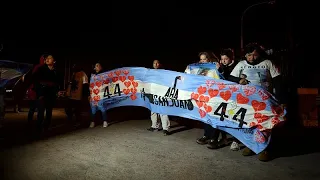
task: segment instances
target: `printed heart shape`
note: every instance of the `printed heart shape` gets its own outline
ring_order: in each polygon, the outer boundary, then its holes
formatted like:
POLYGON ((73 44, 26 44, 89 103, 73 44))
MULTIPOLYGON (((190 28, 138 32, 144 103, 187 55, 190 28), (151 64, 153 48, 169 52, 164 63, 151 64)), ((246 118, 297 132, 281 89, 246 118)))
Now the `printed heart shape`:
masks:
POLYGON ((237 98, 237 103, 240 104, 247 104, 249 102, 249 98, 248 98, 244 96, 240 93, 238 95, 237 93, 236 100, 237 98))
POLYGON ((267 91, 260 89, 258 92, 259 95, 264 102, 266 100, 269 99, 270 95, 267 91))
POLYGON ((269 117, 260 113, 255 113, 254 116, 255 120, 256 118, 258 123, 262 123, 268 120, 269 118, 269 117))
POLYGON ((229 85, 230 90, 233 92, 235 92, 239 90, 239 86, 237 85, 229 85))
POLYGON ((128 88, 131 84, 131 82, 130 81, 126 81, 125 83, 124 81, 124 85, 128 88))
POLYGON ((231 97, 231 93, 228 89, 227 91, 221 92, 220 93, 220 97, 226 101, 228 101, 231 97))
POLYGON ((124 76, 120 76, 119 78, 121 82, 124 82, 126 79, 126 77, 124 76))
POLYGON ((130 89, 124 89, 122 90, 125 95, 129 94, 130 93, 130 89))
POLYGON ((207 96, 201 95, 199 98, 200 101, 208 103, 207 102, 209 101, 209 97, 207 96))
POLYGON ((134 81, 134 76, 128 76, 128 78, 130 81, 134 81))
POLYGON ((256 142, 261 143, 265 143, 266 141, 265 137, 264 136, 260 131, 256 131, 254 135, 255 139, 256 142))
POLYGON ((111 73, 108 73, 108 77, 111 78, 113 77, 113 72, 109 72, 111 73))
POLYGON ((260 131, 265 129, 264 128, 262 125, 258 124, 256 126, 260 131))
POLYGON ((191 95, 191 99, 197 100, 199 96, 200 95, 196 93, 192 93, 191 95))
POLYGON ((121 72, 121 70, 116 70, 115 73, 117 76, 120 76, 121 72))
POLYGON ((137 98, 136 94, 131 94, 130 97, 132 100, 136 100, 137 98))
POLYGON ((205 93, 207 89, 205 88, 207 87, 203 87, 201 86, 197 89, 198 91, 198 92, 200 95, 205 93))
POLYGON ((283 108, 280 106, 271 106, 271 107, 273 114, 277 115, 278 116, 282 116, 284 112, 283 108))
POLYGON ((94 88, 93 93, 97 95, 100 91, 98 90, 100 89, 95 89, 94 88))
POLYGON ((266 107, 266 103, 257 101, 258 100, 253 100, 251 103, 254 110, 257 111, 261 111, 265 109, 266 107))
POLYGON ((93 100, 97 102, 98 101, 100 100, 100 96, 95 96, 94 95, 93 100))
POLYGON ((112 83, 113 81, 114 83, 118 81, 119 78, 117 77, 113 77, 112 79, 112 83))
POLYGON ((208 113, 212 111, 212 107, 207 105, 208 104, 204 104, 204 108, 207 114, 208 113))
POLYGON ((206 85, 209 87, 213 86, 215 83, 215 81, 213 80, 206 80, 206 85))
POLYGON ((137 89, 135 88, 131 88, 131 91, 133 94, 137 92, 137 89))
POLYGON ((100 81, 98 81, 95 83, 97 87, 101 87, 102 86, 102 82, 100 81))
POLYGON ((225 88, 227 86, 225 84, 220 82, 221 83, 217 83, 219 91, 220 90, 221 90, 225 88))
POLYGON ((205 117, 206 116, 206 112, 201 109, 199 109, 199 113, 201 118, 205 117))
POLYGON ((278 118, 279 117, 274 117, 271 122, 272 122, 273 125, 275 125, 281 122, 280 121, 278 118))
POLYGON ((95 83, 90 83, 90 88, 94 89, 93 88, 95 87, 95 83))
POLYGON ((256 92, 256 88, 253 86, 244 85, 243 87, 242 85, 242 89, 246 96, 248 96, 252 95, 256 92))
POLYGON ((127 70, 123 70, 123 73, 126 75, 130 74, 129 73, 129 71, 127 70))
POLYGON ((256 124, 255 122, 251 122, 249 125, 249 127, 253 127, 257 125, 256 124))
POLYGON ((136 87, 138 86, 138 82, 133 81, 132 84, 135 88, 136 87))
POLYGON ((200 109, 203 105, 203 102, 199 101, 196 101, 196 103, 200 109))
POLYGON ((210 97, 211 98, 217 96, 219 94, 219 90, 215 89, 210 89, 209 88, 208 93, 210 97))
POLYGON ((109 84, 110 82, 110 80, 109 79, 105 79, 103 82, 105 83, 103 84, 109 84))

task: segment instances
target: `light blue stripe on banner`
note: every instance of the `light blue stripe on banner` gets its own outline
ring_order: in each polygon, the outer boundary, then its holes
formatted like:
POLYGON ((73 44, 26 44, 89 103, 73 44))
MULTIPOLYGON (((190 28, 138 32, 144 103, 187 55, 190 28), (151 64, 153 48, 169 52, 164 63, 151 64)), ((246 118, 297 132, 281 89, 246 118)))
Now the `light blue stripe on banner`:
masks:
POLYGON ((200 121, 227 132, 234 136, 249 148, 258 153, 264 150, 268 145, 270 138, 261 133, 259 129, 271 129, 273 125, 282 121, 286 112, 280 111, 279 106, 273 96, 257 86, 244 86, 223 80, 218 80, 202 76, 193 75, 165 70, 154 70, 134 67, 136 68, 122 68, 111 71, 92 77, 90 84, 92 96, 91 106, 94 110, 99 109, 103 111, 116 107, 127 106, 138 106, 145 107, 156 113, 177 116, 200 121))

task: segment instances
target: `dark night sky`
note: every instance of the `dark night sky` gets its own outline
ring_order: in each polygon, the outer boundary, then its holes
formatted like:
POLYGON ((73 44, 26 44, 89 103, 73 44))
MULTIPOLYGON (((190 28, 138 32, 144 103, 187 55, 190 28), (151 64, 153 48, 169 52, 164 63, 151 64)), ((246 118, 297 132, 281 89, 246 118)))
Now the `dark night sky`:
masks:
MULTIPOLYGON (((4 25, 8 23, 10 28, 2 28, 0 39, 6 47, 1 54, 1 59, 8 59, 36 63, 43 52, 52 52, 58 61, 69 59, 76 61, 108 61, 109 68, 125 66, 151 66, 153 58, 159 58, 167 65, 168 69, 183 70, 186 65, 197 60, 198 51, 213 50, 218 54, 221 48, 232 47, 239 51, 240 43, 240 20, 242 11, 250 5, 260 1, 240 1, 236 4, 232 1, 226 0, 221 2, 210 1, 193 3, 180 3, 173 1, 166 3, 157 1, 147 4, 134 1, 129 3, 120 1, 99 5, 90 6, 86 4, 81 9, 78 5, 56 9, 44 9, 46 13, 42 16, 37 15, 39 11, 28 10, 27 16, 18 10, 23 19, 13 20, 6 18, 4 25), (150 65, 144 65, 143 60, 150 60, 150 65)), ((281 48, 287 48, 286 36, 288 28, 288 17, 292 11, 288 11, 286 7, 290 5, 280 2, 275 5, 263 5, 255 7, 248 11, 244 19, 245 43, 252 41, 260 42, 266 45, 281 48)))

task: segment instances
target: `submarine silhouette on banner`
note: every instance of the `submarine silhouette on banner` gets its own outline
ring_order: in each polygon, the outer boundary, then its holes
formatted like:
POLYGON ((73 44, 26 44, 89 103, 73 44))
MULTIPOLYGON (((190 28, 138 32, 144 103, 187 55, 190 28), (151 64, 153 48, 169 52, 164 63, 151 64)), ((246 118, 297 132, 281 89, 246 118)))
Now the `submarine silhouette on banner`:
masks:
POLYGON ((145 93, 144 88, 141 91, 141 96, 144 100, 148 99, 150 103, 155 105, 162 106, 172 107, 176 107, 189 110, 190 111, 192 111, 194 108, 193 104, 191 99, 185 100, 178 100, 178 97, 179 89, 176 88, 177 82, 179 80, 181 80, 181 76, 177 76, 175 79, 173 86, 174 87, 169 87, 165 95, 163 96, 156 95, 148 93, 145 93))

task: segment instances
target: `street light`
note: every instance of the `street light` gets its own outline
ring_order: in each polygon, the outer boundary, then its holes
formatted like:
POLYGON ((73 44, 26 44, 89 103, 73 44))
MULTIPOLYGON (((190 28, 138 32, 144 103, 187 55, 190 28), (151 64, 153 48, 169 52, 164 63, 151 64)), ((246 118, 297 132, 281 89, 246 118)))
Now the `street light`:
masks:
POLYGON ((243 22, 244 16, 247 11, 253 7, 264 4, 273 4, 276 2, 274 1, 264 1, 266 2, 262 2, 254 4, 248 7, 243 11, 241 19, 241 52, 243 49, 243 22))

